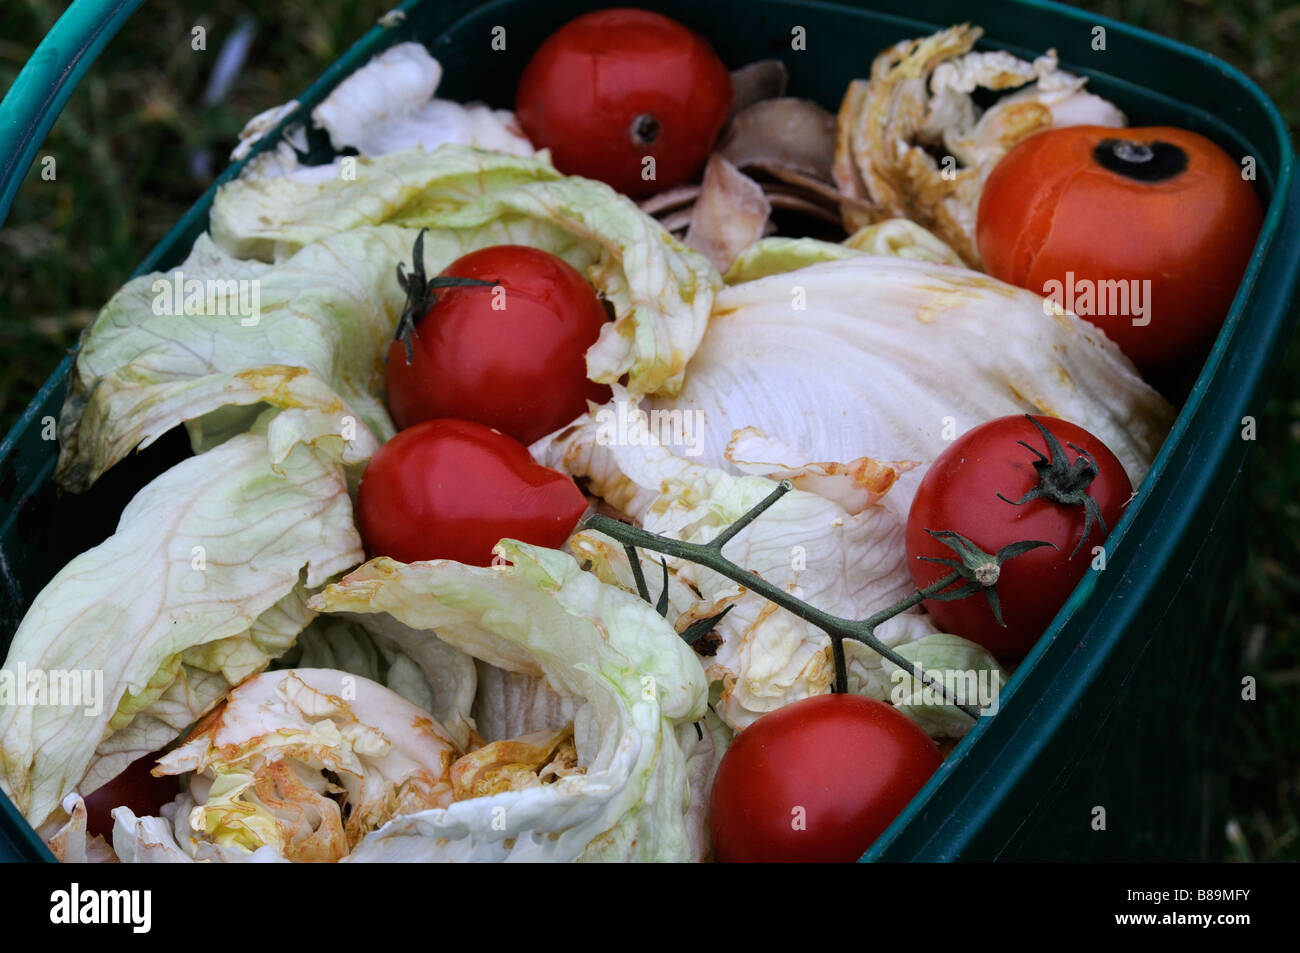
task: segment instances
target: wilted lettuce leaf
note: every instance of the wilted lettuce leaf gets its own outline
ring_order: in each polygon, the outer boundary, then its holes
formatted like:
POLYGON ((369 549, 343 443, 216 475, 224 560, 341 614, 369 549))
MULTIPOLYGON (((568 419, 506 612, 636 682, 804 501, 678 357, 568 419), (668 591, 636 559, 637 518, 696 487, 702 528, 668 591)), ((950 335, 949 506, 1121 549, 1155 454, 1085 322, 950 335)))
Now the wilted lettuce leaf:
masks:
POLYGON ((1139 485, 1174 419, 1174 409, 1138 375, 1132 364, 1099 328, 1073 315, 1054 310, 1039 296, 969 270, 891 256, 861 255, 730 286, 719 294, 714 320, 691 362, 686 384, 678 395, 652 397, 649 409, 702 414, 694 460, 729 470, 745 459, 732 444, 736 434, 749 427, 789 448, 791 458, 775 461, 788 471, 813 461, 916 461, 887 498, 904 516, 925 469, 957 436, 986 421, 1010 414, 1035 413, 1064 418, 1092 432, 1118 456, 1134 485, 1139 485))
POLYGON ((264 667, 285 649, 309 618, 300 587, 316 587, 363 558, 343 471, 339 436, 287 445, 303 421, 289 411, 272 421, 268 433, 241 435, 202 455, 184 460, 142 489, 124 510, 114 536, 72 560, 38 595, 13 638, 5 668, 101 671, 103 692, 98 711, 87 712, 87 705, 7 705, 0 707, 0 784, 31 822, 40 824, 72 789, 81 787, 101 745, 110 762, 91 777, 92 786, 107 779, 184 718, 216 700, 214 683, 197 672, 219 675, 225 687, 264 667), (138 738, 114 739, 142 715, 150 719, 138 738), (280 445, 285 456, 273 462, 270 446, 280 445))
POLYGON ((809 238, 768 237, 756 242, 740 254, 723 277, 727 284, 736 284, 790 271, 827 261, 841 260, 863 254, 883 255, 957 266, 963 265, 959 256, 939 238, 909 219, 894 218, 860 228, 842 243, 835 243, 809 238))
POLYGON ((332 861, 343 858, 361 838, 394 816, 450 803, 452 792, 448 770, 461 750, 429 714, 376 682, 338 670, 301 668, 264 673, 241 684, 176 748, 158 761, 159 774, 192 773, 188 791, 195 804, 187 817, 192 839, 249 852, 270 846, 289 860, 332 861))
POLYGON ((241 257, 277 258, 340 230, 387 223, 432 229, 429 237, 461 244, 458 255, 444 255, 437 249, 425 253, 431 272, 472 248, 505 243, 529 244, 555 253, 580 270, 613 305, 617 317, 588 353, 588 374, 592 379, 610 383, 628 374, 628 388, 639 394, 679 387, 683 369, 703 333, 720 278, 703 256, 681 244, 631 201, 600 182, 561 175, 544 160, 489 153, 463 146, 446 145, 429 154, 417 149, 356 161, 355 178, 306 183, 283 179, 237 180, 224 186, 212 208, 212 234, 217 243, 241 257))
POLYGON ((701 741, 692 723, 706 712, 707 690, 704 674, 695 656, 654 609, 635 596, 601 582, 566 554, 504 540, 498 549, 512 565, 493 568, 470 567, 444 560, 404 565, 385 558, 372 560, 311 600, 317 611, 386 614, 411 627, 436 630, 445 642, 505 670, 541 676, 552 690, 578 702, 573 724, 581 771, 541 786, 454 802, 448 808, 401 815, 361 841, 350 860, 699 860, 706 850, 698 803, 705 791, 692 791, 692 781, 711 774, 719 739, 707 731, 701 741))
MULTIPOLYGON (((219 301, 225 313, 156 313, 155 281, 168 293, 174 273, 147 275, 130 281, 107 304, 81 342, 60 423, 60 456, 56 477, 67 489, 81 490, 137 446, 144 446, 178 424, 224 408, 222 437, 247 430, 264 407, 316 409, 327 421, 326 430, 355 434, 345 449, 346 459, 365 459, 394 430, 381 401, 383 358, 404 298, 393 277, 395 261, 408 254, 415 232, 391 227, 348 232, 311 246, 277 267, 260 266, 255 277, 259 308, 256 318, 240 314, 239 285, 219 301), (247 417, 230 419, 231 406, 249 407, 247 417)), ((226 281, 230 268, 246 268, 201 237, 188 259, 177 268, 186 281, 226 281)))
POLYGON ((435 632, 412 629, 385 615, 346 616, 333 614, 318 617, 299 634, 292 649, 274 663, 277 668, 329 668, 351 673, 381 683, 434 716, 461 748, 468 748, 475 723, 470 713, 477 696, 478 674, 473 658, 443 641, 435 632))
POLYGON ((433 98, 443 74, 441 64, 431 56, 422 44, 410 42, 393 45, 346 78, 312 111, 312 121, 326 130, 335 149, 354 148, 362 155, 377 156, 418 146, 430 152, 449 141, 508 154, 531 156, 534 150, 510 111, 492 109, 480 103, 464 104, 433 98))

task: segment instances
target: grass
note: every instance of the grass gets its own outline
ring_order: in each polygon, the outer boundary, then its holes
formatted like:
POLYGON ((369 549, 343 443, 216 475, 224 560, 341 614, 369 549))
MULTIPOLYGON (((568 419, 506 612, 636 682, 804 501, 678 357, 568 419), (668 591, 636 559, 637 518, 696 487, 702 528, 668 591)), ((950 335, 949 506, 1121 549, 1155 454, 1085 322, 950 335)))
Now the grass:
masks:
MULTIPOLYGON (((203 107, 204 89, 222 40, 254 9, 241 3, 148 2, 128 23, 89 72, 54 127, 40 155, 55 157, 55 181, 41 180, 39 159, 19 194, 0 238, 0 352, 11 358, 0 365, 0 430, 6 430, 97 310, 213 178, 200 167, 206 152, 212 169, 220 171, 243 123, 256 113, 295 96, 362 34, 392 4, 335 0, 276 4, 274 21, 258 14, 259 27, 248 62, 224 103, 203 107), (197 25, 205 30, 207 51, 192 50, 192 31, 197 25)), ((0 88, 6 88, 65 6, 33 0, 7 0, 0 35, 0 88)))
MULTIPOLYGON (((0 241, 0 434, 7 430, 98 308, 210 182, 247 117, 293 97, 393 5, 391 0, 290 0, 270 6, 190 0, 153 0, 137 13, 96 63, 70 101, 41 153, 56 159, 56 179, 43 182, 38 164, 25 180, 0 241), (259 25, 250 59, 223 102, 203 107, 203 93, 220 44, 246 16, 259 25), (192 29, 206 30, 207 50, 191 49, 192 29)), ((1245 647, 1241 670, 1260 679, 1260 703, 1244 706, 1230 738, 1238 758, 1230 789, 1236 834, 1231 839, 1231 859, 1300 860, 1300 578, 1300 347, 1293 343, 1259 422, 1257 442, 1247 471, 1253 506, 1251 553, 1239 591, 1245 647)), ((1079 5, 1198 46, 1231 62, 1259 82, 1277 103, 1293 131, 1300 122, 1300 6, 1276 0, 1091 0, 1079 5)), ((66 4, 7 0, 0 18, 0 88, 6 88, 66 4)))

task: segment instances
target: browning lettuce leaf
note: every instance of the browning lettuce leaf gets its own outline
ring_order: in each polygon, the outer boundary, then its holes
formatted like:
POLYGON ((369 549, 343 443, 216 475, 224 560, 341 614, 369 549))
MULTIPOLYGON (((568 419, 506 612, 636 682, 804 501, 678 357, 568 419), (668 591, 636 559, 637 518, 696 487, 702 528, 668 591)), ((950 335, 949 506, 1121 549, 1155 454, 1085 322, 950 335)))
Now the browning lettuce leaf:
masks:
POLYGON ((200 841, 251 852, 267 846, 291 861, 338 861, 365 836, 394 816, 449 804, 453 795, 449 768, 461 751, 442 726, 425 711, 375 682, 337 670, 300 668, 264 673, 241 684, 175 749, 159 760, 157 774, 174 775, 190 772, 188 834, 183 844, 195 848, 200 841))
MULTIPOLYGON (((479 569, 448 561, 403 564, 382 558, 371 561, 313 598, 310 605, 318 611, 387 615, 412 628, 436 630, 443 641, 505 671, 542 678, 550 690, 577 703, 572 722, 580 771, 566 773, 552 782, 454 802, 445 808, 401 815, 362 840, 348 860, 699 860, 708 850, 700 807, 726 735, 715 728, 697 730, 692 723, 705 717, 708 695, 704 673, 694 654, 649 604, 582 571, 571 555, 504 540, 498 550, 511 565, 479 569)), ((535 727, 559 730, 563 724, 535 727)))
POLYGON ((124 510, 114 536, 72 560, 38 595, 12 640, 5 668, 101 672, 103 695, 95 712, 85 704, 0 705, 0 785, 31 822, 41 824, 72 789, 86 795, 142 754, 171 739, 236 683, 263 668, 289 646, 313 614, 305 607, 305 589, 316 587, 363 558, 341 461, 344 441, 303 430, 301 414, 288 411, 272 420, 266 434, 243 434, 204 454, 183 461, 142 489, 124 510), (279 445, 285 454, 277 461, 270 448, 279 445))
POLYGON ((1095 434, 1118 456, 1135 486, 1140 483, 1174 419, 1174 409, 1138 375, 1132 364, 1097 327, 1071 314, 1052 309, 1041 297, 970 270, 896 257, 859 255, 731 286, 720 292, 708 333, 693 357, 684 387, 677 395, 651 398, 648 409, 702 414, 696 462, 728 469, 769 458, 731 445, 736 434, 750 427, 788 447, 790 458, 767 470, 784 474, 815 461, 851 461, 858 458, 916 462, 885 500, 904 515, 924 470, 958 435, 987 420, 1015 413, 1039 413, 1070 420, 1095 434))

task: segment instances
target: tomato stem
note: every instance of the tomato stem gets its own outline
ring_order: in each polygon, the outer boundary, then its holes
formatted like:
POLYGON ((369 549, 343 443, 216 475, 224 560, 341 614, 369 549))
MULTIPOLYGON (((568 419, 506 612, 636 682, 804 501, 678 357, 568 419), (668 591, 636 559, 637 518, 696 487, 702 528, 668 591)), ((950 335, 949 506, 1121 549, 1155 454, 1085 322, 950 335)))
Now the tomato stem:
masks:
MULTIPOLYGON (((598 513, 590 514, 582 523, 583 528, 599 532, 623 544, 632 562, 634 579, 643 598, 649 602, 649 594, 635 551, 637 547, 704 566, 738 583, 822 630, 830 637, 836 670, 835 692, 848 692, 847 667, 842 640, 849 638, 864 643, 892 663, 941 693, 943 698, 973 718, 980 717, 980 708, 955 703, 940 680, 880 641, 875 635, 875 629, 882 623, 936 595, 963 578, 956 570, 937 582, 862 620, 847 619, 822 611, 727 559, 721 552, 722 547, 794 487, 789 481, 782 481, 773 492, 707 543, 693 543, 661 536, 598 513)), ((688 631, 699 638, 698 623, 688 631)), ((721 614, 706 622, 711 626, 721 618, 721 614)))
POLYGON ((1109 532, 1097 502, 1087 490, 1099 473, 1099 467, 1091 454, 1073 443, 1067 444, 1079 454, 1071 464, 1059 441, 1045 426, 1031 415, 1026 414, 1027 419, 1041 432, 1049 452, 1047 456, 1023 440, 1017 443, 1036 455, 1033 464, 1039 479, 1038 484, 1018 500, 1013 501, 999 493, 998 498, 1012 505, 1020 506, 1032 500, 1042 498, 1063 506, 1083 506, 1085 513, 1084 527, 1079 540, 1068 558, 1072 560, 1092 531, 1094 521, 1101 527, 1103 538, 1109 532))
POLYGON ((634 580, 639 596, 649 604, 651 598, 638 553, 633 545, 625 544, 624 549, 630 564, 634 580))
POLYGON ((970 540, 954 531, 934 531, 927 528, 926 532, 957 553, 958 559, 921 556, 916 558, 952 568, 960 580, 965 580, 966 584, 951 592, 939 592, 931 597, 937 601, 950 601, 983 592, 998 625, 1005 627, 995 584, 1000 577, 1000 566, 1007 560, 1030 550, 1044 546, 1058 548, 1054 544, 1043 541, 1021 541, 1004 546, 994 555, 983 551, 970 540))
POLYGON ((692 646, 715 627, 728 612, 733 608, 733 604, 728 604, 718 613, 710 617, 697 620, 691 624, 679 634, 683 641, 692 646))
POLYGON ((437 276, 430 280, 426 275, 423 253, 423 240, 426 229, 421 229, 413 245, 411 273, 406 274, 403 263, 397 265, 397 280, 407 297, 395 331, 395 338, 404 344, 406 365, 411 365, 414 357, 412 338, 417 336, 416 323, 426 315, 433 305, 437 290, 445 287, 494 286, 494 282, 455 276, 437 276))

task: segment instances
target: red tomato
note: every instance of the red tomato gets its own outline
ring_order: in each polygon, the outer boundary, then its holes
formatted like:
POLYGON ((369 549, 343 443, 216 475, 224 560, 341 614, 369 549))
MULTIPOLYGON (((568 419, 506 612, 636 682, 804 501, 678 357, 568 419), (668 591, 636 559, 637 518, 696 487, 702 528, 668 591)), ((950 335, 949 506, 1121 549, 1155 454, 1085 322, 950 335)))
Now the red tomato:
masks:
POLYGON ((403 562, 448 558, 479 567, 491 564, 493 547, 504 537, 555 549, 563 544, 586 509, 586 499, 570 477, 537 464, 520 442, 478 423, 454 420, 427 421, 398 433, 373 456, 362 477, 357 500, 358 527, 370 556, 388 556, 403 562))
POLYGON ((710 820, 716 859, 722 862, 855 862, 893 821, 942 762, 938 748, 919 726, 886 704, 854 694, 832 694, 803 699, 766 714, 739 733, 723 757, 714 780, 710 803, 710 820))
POLYGON ((457 287, 437 289, 434 306, 416 323, 409 365, 403 340, 395 340, 389 349, 386 369, 387 401, 399 429, 439 417, 471 420, 496 428, 528 445, 587 411, 587 399, 601 403, 609 399, 610 388, 587 379, 585 355, 608 320, 598 296, 577 271, 557 257, 531 247, 506 245, 474 251, 449 265, 441 274, 492 282, 500 287, 457 287))
POLYGON ((982 193, 977 216, 977 241, 984 266, 992 276, 1051 298, 1102 328, 1138 366, 1148 371, 1177 364, 1207 348, 1221 326, 1253 250, 1262 220, 1261 202, 1236 161, 1208 139, 1188 131, 1165 127, 1118 129, 1078 125, 1037 133, 1019 144, 992 171, 982 193))
POLYGON ((151 773, 163 751, 157 751, 140 758, 130 764, 118 775, 85 797, 84 801, 87 811, 87 829, 90 835, 100 835, 110 840, 114 822, 110 812, 117 807, 128 807, 138 816, 159 816, 161 806, 173 800, 180 791, 179 779, 174 776, 155 777, 151 773))
POLYGON ((531 58, 521 78, 516 99, 516 115, 534 146, 550 148, 554 165, 561 171, 603 181, 629 196, 643 196, 683 183, 701 168, 728 117, 733 95, 730 73, 702 37, 671 19, 648 10, 606 9, 577 17, 548 38, 531 58), (653 178, 647 178, 647 157, 653 157, 653 178))
POLYGON ((1092 563, 1094 545, 1100 545, 1118 520, 1133 490, 1121 463, 1101 441, 1082 428, 1057 418, 1035 417, 1059 442, 1057 454, 1028 416, 1018 415, 991 420, 962 435, 937 458, 922 480, 908 516, 906 531, 907 562, 915 586, 925 589, 949 573, 951 568, 919 558, 957 558, 954 551, 924 531, 955 531, 989 554, 1018 541, 1041 540, 1057 547, 1040 547, 1010 558, 1000 568, 995 588, 1005 626, 998 625, 987 598, 981 592, 953 601, 928 600, 923 604, 941 629, 980 644, 999 657, 1020 658, 1030 650, 1092 563), (1066 505, 1041 496, 1016 505, 1043 481, 1083 487, 1098 507, 1084 538, 1088 515, 1082 503, 1066 505), (1058 465, 1046 478, 1039 474, 1046 467, 1039 456, 1058 459, 1058 465), (1093 465, 1062 446, 1081 448, 1092 458, 1093 465))

